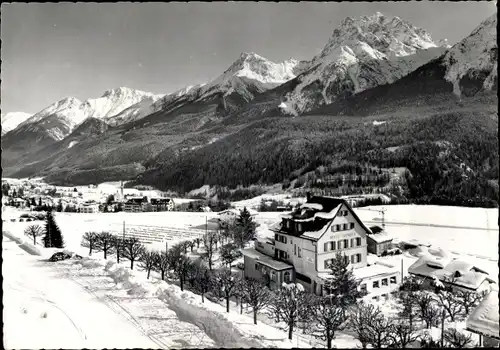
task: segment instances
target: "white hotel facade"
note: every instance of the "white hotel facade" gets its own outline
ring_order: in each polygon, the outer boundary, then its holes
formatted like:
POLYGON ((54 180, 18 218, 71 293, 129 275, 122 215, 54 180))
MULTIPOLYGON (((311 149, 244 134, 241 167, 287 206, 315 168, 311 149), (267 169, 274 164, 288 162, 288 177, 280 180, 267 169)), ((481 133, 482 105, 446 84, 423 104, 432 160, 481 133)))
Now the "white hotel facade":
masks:
POLYGON ((244 272, 245 276, 266 279, 271 289, 280 288, 283 282, 294 282, 302 284, 306 290, 322 296, 329 277, 328 265, 339 251, 352 266, 354 275, 360 280, 360 289, 366 290, 368 298, 377 298, 381 296, 387 296, 398 288, 401 282, 401 275, 397 269, 382 265, 367 265, 367 235, 372 233, 359 218, 345 200, 332 197, 310 197, 298 210, 290 214, 282 216, 282 221, 269 228, 275 233, 274 239, 260 239, 255 242, 255 247, 243 250, 245 267, 244 272))

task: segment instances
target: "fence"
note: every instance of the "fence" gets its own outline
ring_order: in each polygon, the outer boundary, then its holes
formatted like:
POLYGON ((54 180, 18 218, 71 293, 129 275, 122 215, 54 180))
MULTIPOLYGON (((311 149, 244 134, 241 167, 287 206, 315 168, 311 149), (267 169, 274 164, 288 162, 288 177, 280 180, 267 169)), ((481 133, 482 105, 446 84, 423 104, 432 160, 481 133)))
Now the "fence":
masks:
POLYGON ((116 225, 108 231, 115 235, 120 235, 125 238, 138 238, 143 244, 161 243, 195 239, 196 238, 201 238, 206 232, 206 230, 196 229, 183 229, 160 226, 138 225, 128 225, 124 222, 120 230, 116 225))

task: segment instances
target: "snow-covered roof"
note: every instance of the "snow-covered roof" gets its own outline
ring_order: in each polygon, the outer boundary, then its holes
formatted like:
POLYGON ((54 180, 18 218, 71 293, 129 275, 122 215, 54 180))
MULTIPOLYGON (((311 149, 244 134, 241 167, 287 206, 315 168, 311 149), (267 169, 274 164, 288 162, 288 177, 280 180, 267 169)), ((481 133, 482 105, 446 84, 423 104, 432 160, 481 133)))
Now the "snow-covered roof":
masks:
POLYGON ((487 336, 500 339, 499 314, 499 300, 497 291, 491 291, 472 312, 466 321, 467 330, 487 336))
POLYGON ((387 233, 388 232, 382 231, 381 232, 374 234, 369 234, 368 233, 367 238, 371 239, 377 243, 387 242, 388 241, 392 241, 393 239, 394 238, 387 233))
MULTIPOLYGON (((369 278, 387 276, 393 275, 400 272, 396 269, 385 265, 375 264, 373 265, 367 266, 359 268, 352 269, 354 277, 358 280, 363 280, 369 278)), ((318 277, 322 279, 327 280, 331 278, 331 275, 328 273, 318 273, 318 277)))
POLYGON ((287 263, 280 261, 274 259, 258 251, 253 248, 248 248, 241 251, 243 255, 251 258, 256 260, 263 265, 267 266, 275 270, 280 270, 291 269, 294 267, 287 263))
POLYGON ((311 203, 307 202, 303 204, 302 203, 301 208, 307 208, 314 209, 319 211, 323 210, 323 205, 318 203, 311 203))
POLYGON ((430 254, 422 256, 413 264, 408 268, 408 272, 415 275, 432 278, 437 277, 440 281, 455 284, 455 285, 469 289, 475 290, 486 280, 493 282, 489 277, 487 273, 482 272, 473 265, 459 260, 450 260, 450 258, 434 256, 430 254), (455 275, 458 270, 459 276, 455 275))

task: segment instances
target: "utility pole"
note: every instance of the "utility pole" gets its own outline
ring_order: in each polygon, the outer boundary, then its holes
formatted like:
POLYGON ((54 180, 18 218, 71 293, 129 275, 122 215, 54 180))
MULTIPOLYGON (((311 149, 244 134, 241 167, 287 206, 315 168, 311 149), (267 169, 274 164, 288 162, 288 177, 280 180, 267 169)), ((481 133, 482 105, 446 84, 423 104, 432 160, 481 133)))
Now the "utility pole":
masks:
POLYGON ((404 278, 403 262, 403 258, 401 258, 401 283, 403 282, 404 278))
POLYGON ((125 221, 123 221, 123 240, 125 240, 125 221))
POLYGON ((441 331, 441 347, 444 347, 444 327, 445 315, 445 311, 443 307, 442 314, 441 331))

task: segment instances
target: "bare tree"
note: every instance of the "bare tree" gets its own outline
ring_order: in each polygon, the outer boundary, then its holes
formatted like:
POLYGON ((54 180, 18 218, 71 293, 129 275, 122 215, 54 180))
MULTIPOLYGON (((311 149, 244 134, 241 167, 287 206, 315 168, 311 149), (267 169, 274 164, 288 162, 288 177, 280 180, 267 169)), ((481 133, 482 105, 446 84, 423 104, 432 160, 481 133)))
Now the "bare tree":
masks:
POLYGON ((271 294, 269 289, 267 288, 262 280, 251 278, 247 278, 242 283, 242 292, 243 300, 251 306, 253 311, 254 324, 257 324, 257 315, 258 311, 264 308, 270 303, 271 299, 271 294))
POLYGON ((99 250, 103 251, 104 257, 104 259, 107 259, 107 255, 113 253, 115 248, 113 243, 115 238, 113 237, 115 236, 110 233, 104 231, 97 234, 96 246, 99 250))
POLYGON ((44 231, 42 227, 39 225, 29 225, 24 231, 25 235, 33 239, 33 244, 36 245, 36 238, 44 235, 44 231))
POLYGON ((464 348, 471 344, 472 342, 472 337, 470 334, 466 336, 458 331, 457 329, 453 328, 448 328, 444 333, 444 338, 449 345, 454 348, 464 348))
POLYGON ((455 322, 456 318, 464 311, 463 305, 457 297, 455 293, 446 291, 441 291, 437 294, 438 298, 438 304, 445 310, 449 317, 451 322, 455 322))
POLYGON ((356 335, 356 337, 361 343, 363 349, 366 349, 368 344, 370 344, 373 338, 373 334, 371 332, 370 326, 375 320, 379 311, 371 304, 367 304, 364 302, 360 302, 351 312, 349 316, 349 326, 356 335))
POLYGON ((293 331, 298 322, 301 318, 301 309, 309 307, 310 300, 311 300, 305 291, 302 285, 293 283, 287 284, 284 282, 282 288, 278 290, 274 301, 276 302, 279 311, 280 318, 288 325, 288 335, 290 340, 292 339, 293 331))
POLYGON ((267 308, 266 307, 267 313, 269 318, 274 318, 275 322, 279 323, 281 319, 280 314, 280 306, 278 302, 279 301, 279 297, 276 291, 271 291, 271 300, 267 308))
POLYGON ((187 271, 186 276, 188 283, 189 281, 190 286, 194 288, 195 286, 196 280, 202 268, 202 262, 200 258, 196 259, 197 260, 192 261, 187 271))
POLYGON ((97 251, 98 247, 97 248, 98 233, 96 232, 85 232, 82 238, 81 246, 84 247, 89 248, 89 255, 93 255, 92 254, 93 251, 97 251))
POLYGON ((149 279, 151 270, 152 270, 155 264, 156 254, 155 252, 149 251, 144 249, 144 250, 140 256, 139 259, 141 267, 142 268, 147 271, 147 279, 149 279))
POLYGON ((388 347, 401 348, 407 348, 409 344, 410 344, 420 339, 419 335, 416 328, 411 325, 408 321, 399 319, 393 322, 394 325, 390 336, 393 342, 388 347))
POLYGON ((193 250, 196 244, 196 242, 194 241, 187 241, 187 245, 190 249, 191 253, 193 253, 193 250))
POLYGON ((466 316, 470 315, 471 310, 475 308, 485 296, 486 292, 479 292, 481 293, 470 291, 458 291, 456 294, 458 300, 461 304, 463 307, 466 316))
POLYGON ((438 306, 437 306, 435 302, 432 302, 428 307, 422 316, 423 316, 423 320, 425 321, 427 330, 433 326, 437 326, 441 317, 442 313, 438 306))
POLYGON ((207 261, 210 270, 212 270, 213 264, 213 257, 215 250, 215 246, 217 239, 216 234, 213 232, 209 232, 203 236, 203 242, 205 249, 206 255, 205 253, 205 258, 207 261))
POLYGON ((416 301, 416 297, 413 291, 403 291, 399 293, 399 304, 401 308, 398 314, 400 318, 408 320, 410 327, 413 327, 413 322, 418 315, 418 306, 416 301))
POLYGON ((314 314, 315 323, 312 330, 314 336, 327 342, 327 348, 331 350, 332 344, 332 340, 335 339, 335 331, 340 330, 346 319, 342 308, 334 303, 331 298, 325 297, 315 297, 311 308, 314 314))
POLYGON ((139 259, 139 258, 143 253, 145 248, 138 238, 134 237, 132 238, 128 238, 123 241, 123 257, 127 258, 130 262, 131 264, 130 266, 133 271, 133 266, 135 261, 139 259))
POLYGON ((185 290, 184 289, 184 285, 188 272, 192 267, 192 263, 190 259, 186 256, 185 255, 181 255, 176 262, 174 266, 174 271, 178 278, 180 283, 181 291, 185 290))
POLYGON ((113 236, 112 243, 113 248, 116 254, 117 262, 118 263, 120 263, 120 258, 123 254, 123 245, 124 241, 123 238, 122 238, 118 236, 113 236))
POLYGON ((232 274, 231 269, 222 269, 216 273, 216 279, 217 283, 225 297, 226 301, 226 311, 229 312, 230 306, 230 298, 236 294, 238 285, 240 283, 240 279, 232 274))
POLYGON ((204 301, 204 296, 210 289, 213 285, 214 281, 214 277, 212 273, 206 266, 202 265, 201 265, 198 271, 195 282, 195 290, 199 291, 201 293, 202 301, 203 303, 204 301))
POLYGON ((170 260, 169 256, 167 252, 162 251, 161 253, 155 253, 154 266, 154 270, 157 271, 161 273, 161 279, 165 281, 165 276, 168 271, 170 267, 170 260))

